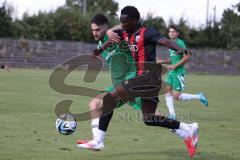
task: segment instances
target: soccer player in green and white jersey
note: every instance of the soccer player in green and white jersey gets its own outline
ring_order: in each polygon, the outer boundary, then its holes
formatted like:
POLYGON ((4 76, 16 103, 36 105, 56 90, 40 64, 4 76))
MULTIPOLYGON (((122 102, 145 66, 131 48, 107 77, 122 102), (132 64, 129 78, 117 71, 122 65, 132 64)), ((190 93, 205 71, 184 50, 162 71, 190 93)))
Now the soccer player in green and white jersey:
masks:
MULTIPOLYGON (((170 59, 162 60, 157 61, 162 64, 171 64, 166 67, 170 70, 169 71, 167 75, 166 81, 168 85, 166 89, 167 91, 165 95, 166 102, 169 112, 169 117, 175 120, 176 116, 174 108, 174 103, 173 99, 183 101, 191 100, 195 99, 200 100, 200 101, 203 105, 208 106, 208 99, 203 95, 205 94, 201 93, 196 94, 182 93, 185 87, 184 75, 185 77, 186 71, 184 65, 189 59, 191 55, 189 54, 185 54, 181 55, 177 54, 174 50, 169 49, 170 57, 170 59)), ((174 41, 182 48, 186 48, 184 41, 178 38, 179 34, 179 31, 176 26, 171 26, 168 28, 168 32, 169 38, 173 41, 174 41)))
MULTIPOLYGON (((99 55, 105 62, 110 69, 112 82, 112 85, 107 88, 101 93, 94 98, 89 104, 89 106, 92 111, 96 111, 100 110, 103 104, 103 98, 107 92, 112 92, 115 86, 119 84, 124 80, 132 78, 136 76, 136 66, 133 59, 130 51, 127 45, 124 41, 120 44, 111 44, 99 55)), ((86 148, 94 150, 102 150, 104 147, 104 142, 105 134, 107 130, 108 126, 113 114, 113 110, 111 112, 102 117, 98 118, 92 112, 92 122, 91 124, 93 136, 93 140, 88 142, 81 140, 78 141, 77 147, 82 148, 86 148), (97 143, 99 141, 102 143, 97 143)), ((91 30, 94 37, 98 42, 98 49, 102 47, 108 43, 108 37, 106 33, 108 29, 108 20, 104 15, 100 14, 95 14, 91 21, 91 30)), ((136 98, 131 101, 128 101, 127 104, 137 110, 141 110, 141 102, 140 98, 136 98)), ((119 100, 115 107, 120 107, 126 103, 120 100, 119 100)), ((99 56, 95 54, 94 56, 99 56)))

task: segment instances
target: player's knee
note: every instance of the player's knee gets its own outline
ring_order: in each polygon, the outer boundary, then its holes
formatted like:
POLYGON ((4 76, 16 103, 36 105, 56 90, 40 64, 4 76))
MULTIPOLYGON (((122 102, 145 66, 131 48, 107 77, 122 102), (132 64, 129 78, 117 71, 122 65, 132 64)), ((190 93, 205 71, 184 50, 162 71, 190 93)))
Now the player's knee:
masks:
POLYGON ((181 100, 179 98, 180 94, 179 93, 175 93, 174 92, 173 97, 175 100, 181 100))
POLYGON ((174 90, 172 90, 172 86, 168 85, 167 85, 165 89, 166 91, 166 93, 170 93, 174 90))
POLYGON ((99 108, 101 103, 102 103, 102 100, 97 98, 94 98, 89 104, 90 111, 91 110, 95 110, 99 108))
POLYGON ((174 98, 174 100, 179 100, 179 96, 173 96, 174 98))
POLYGON ((95 103, 91 102, 89 104, 89 109, 92 110, 96 109, 96 107, 95 103))

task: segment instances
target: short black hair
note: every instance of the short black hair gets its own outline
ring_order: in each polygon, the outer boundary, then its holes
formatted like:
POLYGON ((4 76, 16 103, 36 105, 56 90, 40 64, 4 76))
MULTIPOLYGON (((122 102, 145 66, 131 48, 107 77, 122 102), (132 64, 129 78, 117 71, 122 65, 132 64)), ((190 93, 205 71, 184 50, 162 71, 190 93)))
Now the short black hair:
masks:
POLYGON ((107 17, 104 15, 100 13, 98 13, 94 15, 91 20, 91 23, 95 23, 96 25, 100 25, 107 24, 107 26, 109 22, 108 21, 107 17))
POLYGON ((140 19, 140 14, 137 8, 133 6, 128 6, 124 7, 121 11, 121 14, 127 15, 128 19, 129 18, 135 19, 134 18, 138 20, 140 19))
POLYGON ((180 32, 180 31, 177 26, 173 25, 170 25, 168 28, 168 32, 170 28, 171 28, 178 32, 179 34, 180 32))

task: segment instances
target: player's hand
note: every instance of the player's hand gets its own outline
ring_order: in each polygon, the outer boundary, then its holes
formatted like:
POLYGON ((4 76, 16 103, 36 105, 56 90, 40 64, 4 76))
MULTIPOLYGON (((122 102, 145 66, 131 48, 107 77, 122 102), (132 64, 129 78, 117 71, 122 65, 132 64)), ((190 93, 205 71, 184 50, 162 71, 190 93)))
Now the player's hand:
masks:
POLYGON ((95 58, 98 56, 105 50, 112 45, 112 42, 110 41, 108 41, 101 46, 101 47, 96 49, 92 51, 92 57, 95 58))
POLYGON ((94 49, 96 50, 93 50, 91 56, 93 57, 91 58, 96 58, 98 56, 100 56, 98 55, 102 52, 98 49, 94 49))
POLYGON ((160 59, 156 62, 162 64, 164 63, 164 60, 162 59, 160 59))
POLYGON ((111 30, 108 30, 107 33, 106 33, 109 38, 109 40, 115 43, 119 43, 120 41, 120 37, 117 35, 119 34, 117 34, 111 30))
POLYGON ((167 66, 168 70, 175 70, 176 68, 176 66, 174 65, 169 65, 167 66))

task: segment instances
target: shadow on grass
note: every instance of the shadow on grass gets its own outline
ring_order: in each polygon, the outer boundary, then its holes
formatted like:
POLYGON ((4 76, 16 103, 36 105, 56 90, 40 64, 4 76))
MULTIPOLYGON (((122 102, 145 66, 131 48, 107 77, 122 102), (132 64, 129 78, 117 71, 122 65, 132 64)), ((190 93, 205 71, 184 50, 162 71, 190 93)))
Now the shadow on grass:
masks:
MULTIPOLYGON (((174 149, 176 150, 162 151, 148 151, 130 152, 125 152, 109 154, 104 154, 99 157, 106 159, 130 159, 134 160, 135 159, 148 159, 150 158, 152 160, 156 159, 167 160, 178 160, 193 159, 189 157, 187 152, 186 150, 178 149, 179 150, 174 149)), ((195 156, 193 157, 194 159, 195 160, 238 160, 237 156, 233 156, 235 155, 230 153, 229 154, 213 153, 209 153, 197 152, 195 156)))

